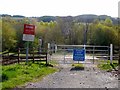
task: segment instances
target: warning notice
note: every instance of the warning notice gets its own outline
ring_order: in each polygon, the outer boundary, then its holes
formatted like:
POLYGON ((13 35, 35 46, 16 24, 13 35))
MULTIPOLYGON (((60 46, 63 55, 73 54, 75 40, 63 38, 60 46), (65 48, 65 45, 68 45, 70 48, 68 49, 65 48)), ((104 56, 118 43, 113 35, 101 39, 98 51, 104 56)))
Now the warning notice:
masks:
POLYGON ((25 24, 24 25, 23 37, 23 41, 34 41, 35 29, 35 25, 25 24))
POLYGON ((73 60, 76 61, 84 61, 85 59, 85 50, 83 49, 74 49, 73 52, 73 60))

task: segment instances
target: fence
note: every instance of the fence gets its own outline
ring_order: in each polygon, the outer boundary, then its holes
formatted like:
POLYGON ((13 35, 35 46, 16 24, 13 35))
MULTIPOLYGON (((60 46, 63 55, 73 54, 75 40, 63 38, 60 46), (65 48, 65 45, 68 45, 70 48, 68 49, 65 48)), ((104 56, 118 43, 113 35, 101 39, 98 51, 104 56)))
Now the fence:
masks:
POLYGON ((74 49, 83 49, 84 48, 86 52, 86 54, 85 59, 92 60, 93 60, 93 64, 95 61, 96 60, 100 60, 98 59, 107 60, 111 60, 111 62, 112 64, 112 60, 116 58, 116 55, 115 57, 113 51, 114 51, 112 43, 110 46, 102 46, 88 45, 55 45, 54 48, 51 49, 50 46, 50 44, 48 44, 48 48, 49 52, 55 53, 59 53, 59 56, 61 52, 62 53, 61 56, 62 57, 64 58, 60 58, 65 62, 69 52, 69 55, 71 53, 70 59, 71 57, 72 61, 73 59, 72 53, 74 49))
MULTIPOLYGON (((5 65, 15 63, 19 62, 17 63, 21 62, 25 62, 26 60, 26 49, 24 48, 18 48, 18 52, 14 53, 10 53, 9 51, 2 53, 2 64, 5 65)), ((47 65, 47 50, 43 49, 42 48, 40 53, 39 49, 35 48, 30 48, 29 51, 28 58, 30 62, 32 60, 34 64, 34 61, 45 61, 47 65)))
POLYGON ((3 65, 10 64, 18 62, 14 59, 12 58, 15 58, 17 54, 15 53, 10 53, 8 50, 7 52, 3 52, 1 55, 2 57, 2 61, 0 63, 5 64, 3 65), (13 60, 12 61, 12 59, 13 59, 13 60))
POLYGON ((117 46, 113 46, 113 60, 119 60, 119 47, 117 46))
MULTIPOLYGON (((119 59, 119 48, 112 45, 112 44, 109 46, 102 46, 86 45, 55 45, 54 48, 49 48, 51 47, 49 43, 48 46, 48 50, 44 49, 39 50, 38 48, 30 48, 29 51, 29 58, 28 56, 29 61, 45 61, 47 65, 48 58, 51 59, 47 56, 49 56, 51 57, 53 53, 58 53, 60 56, 60 54, 62 55, 58 58, 61 58, 64 62, 65 64, 65 62, 69 57, 72 61, 73 59, 72 53, 74 49, 79 49, 84 48, 86 52, 86 56, 85 59, 92 60, 93 60, 93 64, 95 61, 96 60, 102 59, 105 60, 111 60, 111 64, 113 59, 114 61, 114 59, 117 60, 119 59), (47 51, 50 54, 48 55, 47 55, 47 51)), ((14 53, 11 53, 8 51, 1 54, 2 56, 2 62, 0 62, 1 63, 5 65, 8 64, 10 64, 18 62, 18 63, 21 62, 25 62, 26 58, 26 49, 24 48, 20 48, 19 47, 18 52, 14 53)))

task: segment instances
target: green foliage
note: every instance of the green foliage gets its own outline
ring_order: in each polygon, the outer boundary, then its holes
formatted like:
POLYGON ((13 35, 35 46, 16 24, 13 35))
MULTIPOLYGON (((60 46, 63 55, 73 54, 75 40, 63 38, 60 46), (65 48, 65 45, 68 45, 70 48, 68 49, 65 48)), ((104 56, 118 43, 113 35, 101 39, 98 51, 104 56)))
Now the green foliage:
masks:
POLYGON ((97 67, 101 69, 102 70, 110 71, 114 69, 116 69, 117 66, 118 68, 118 61, 113 61, 112 65, 111 63, 110 65, 110 61, 107 61, 107 63, 103 62, 105 61, 103 60, 99 62, 101 62, 100 65, 99 63, 97 67))
POLYGON ((2 52, 2 19, 0 17, 0 52, 2 52))
POLYGON ((108 26, 112 26, 112 20, 110 18, 106 18, 105 21, 105 25, 108 26))
POLYGON ((84 67, 83 64, 79 63, 77 64, 72 64, 73 67, 84 67))
POLYGON ((56 44, 61 44, 63 42, 63 38, 62 33, 57 24, 54 24, 54 27, 53 24, 54 23, 50 23, 50 28, 49 29, 45 36, 46 43, 53 42, 58 43, 56 44), (52 27, 51 25, 52 24, 52 27))
POLYGON ((117 30, 114 29, 116 28, 106 25, 105 25, 101 23, 98 24, 94 25, 96 24, 91 24, 91 29, 89 33, 91 33, 90 36, 87 37, 90 38, 89 43, 96 45, 110 45, 112 43, 115 45, 117 42, 117 30))
MULTIPOLYGON (((53 42, 57 44, 84 44, 85 40, 85 34, 86 36, 86 44, 99 45, 108 45, 112 43, 115 45, 117 45, 119 39, 118 35, 117 26, 113 25, 113 24, 110 18, 107 18, 103 21, 101 21, 97 19, 94 20, 93 23, 89 23, 89 20, 87 23, 87 19, 83 24, 83 22, 74 20, 72 17, 63 18, 59 17, 56 17, 55 21, 43 22, 41 19, 39 23, 36 18, 29 19, 31 18, 15 19, 8 17, 4 17, 3 20, 3 24, 1 20, 0 23, 2 23, 2 41, 3 51, 12 49, 13 50, 17 49, 19 47, 26 47, 25 43, 26 42, 22 40, 23 34, 24 23, 33 24, 36 26, 35 34, 35 38, 34 42, 30 42, 30 47, 38 47, 39 45, 39 39, 40 37, 43 41, 43 46, 46 47, 47 45, 47 43, 51 43, 53 42)), ((49 17, 43 17, 47 19, 49 17)))
POLYGON ((72 34, 73 32, 72 36, 73 34, 72 38, 73 36, 72 42, 73 40, 73 44, 77 45, 84 44, 84 24, 80 23, 75 23, 73 27, 73 31, 72 34))
POLYGON ((97 66, 103 70, 107 70, 108 71, 112 69, 111 65, 109 64, 101 64, 103 65, 99 65, 97 66))
POLYGON ((23 64, 25 63, 17 64, 16 64, 5 66, 2 67, 2 83, 1 81, 2 85, 2 88, 5 89, 10 88, 14 88, 19 85, 21 85, 27 82, 31 81, 35 81, 36 79, 40 80, 42 77, 47 75, 56 71, 56 69, 54 68, 52 68, 49 66, 46 67, 46 65, 42 63, 34 63, 34 64, 30 62, 29 61, 28 65, 23 64))
POLYGON ((7 49, 10 50, 10 49, 14 49, 16 45, 17 42, 16 37, 16 31, 15 30, 9 22, 4 22, 4 21, 3 19, 2 28, 2 42, 3 46, 2 44, 3 48, 3 51, 7 49))

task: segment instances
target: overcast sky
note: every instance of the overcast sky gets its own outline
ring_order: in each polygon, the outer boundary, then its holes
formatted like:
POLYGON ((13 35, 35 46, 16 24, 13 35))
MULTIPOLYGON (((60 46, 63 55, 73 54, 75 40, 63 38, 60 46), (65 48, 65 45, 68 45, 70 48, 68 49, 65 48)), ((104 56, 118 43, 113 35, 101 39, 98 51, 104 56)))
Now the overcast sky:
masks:
POLYGON ((33 16, 42 16, 46 15, 57 16, 69 16, 67 15, 75 16, 83 14, 89 14, 104 15, 108 15, 114 17, 118 17, 118 4, 119 0, 1 0, 0 3, 0 14, 4 14, 17 15, 22 15, 30 17, 33 16))

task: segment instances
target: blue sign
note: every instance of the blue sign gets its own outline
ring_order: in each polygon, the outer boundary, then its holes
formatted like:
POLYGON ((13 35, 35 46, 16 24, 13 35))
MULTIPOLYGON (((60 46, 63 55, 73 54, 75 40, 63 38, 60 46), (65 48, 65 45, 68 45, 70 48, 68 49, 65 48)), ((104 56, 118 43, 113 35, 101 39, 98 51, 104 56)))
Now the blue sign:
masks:
POLYGON ((84 61, 85 59, 85 50, 83 49, 74 49, 73 52, 73 60, 76 61, 84 61))

